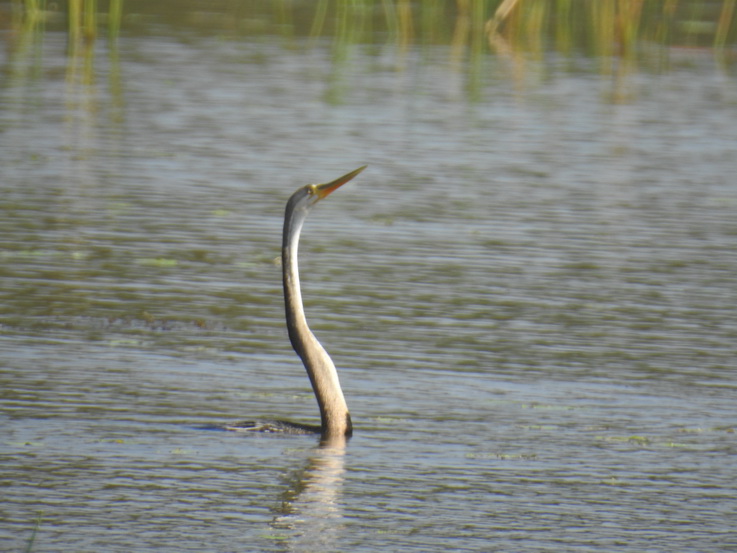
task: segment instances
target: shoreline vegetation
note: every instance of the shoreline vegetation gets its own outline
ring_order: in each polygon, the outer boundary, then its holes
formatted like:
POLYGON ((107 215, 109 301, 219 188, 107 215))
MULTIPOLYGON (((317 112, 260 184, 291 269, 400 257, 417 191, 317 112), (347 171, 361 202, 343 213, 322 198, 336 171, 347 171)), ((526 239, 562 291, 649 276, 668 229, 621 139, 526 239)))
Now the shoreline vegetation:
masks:
POLYGON ((720 0, 709 2, 698 0, 429 0, 420 3, 407 0, 320 0, 314 2, 278 1, 205 2, 193 0, 152 3, 128 0, 68 0, 62 3, 43 0, 13 0, 9 5, 9 25, 14 31, 29 32, 67 29, 70 45, 94 41, 102 35, 114 42, 121 32, 145 32, 146 25, 161 24, 228 37, 240 37, 277 34, 289 38, 308 37, 352 44, 396 43, 402 46, 441 44, 457 47, 538 53, 553 51, 563 54, 582 53, 586 55, 627 57, 643 43, 668 47, 711 48, 718 51, 734 48, 737 42, 737 0, 720 0))
MULTIPOLYGON (((713 58, 721 70, 732 74, 737 64, 737 0, 445 0, 414 2, 407 0, 235 0, 160 0, 151 3, 144 0, 14 0, 0 4, 0 26, 10 27, 5 43, 10 53, 5 70, 11 82, 26 82, 38 77, 46 33, 65 33, 68 61, 65 73, 70 104, 94 111, 96 92, 90 87, 106 74, 113 100, 113 121, 124 118, 124 99, 118 47, 119 37, 144 37, 153 34, 168 34, 188 40, 196 36, 225 41, 257 40, 261 37, 277 37, 285 49, 308 51, 317 48, 329 50, 333 65, 324 101, 330 104, 342 103, 347 86, 341 77, 355 60, 355 46, 394 49, 393 71, 404 72, 410 65, 410 50, 425 52, 440 47, 456 73, 464 75, 463 93, 472 104, 484 97, 485 84, 495 74, 488 64, 489 54, 507 62, 504 71, 519 89, 534 85, 549 60, 571 59, 570 70, 604 74, 609 80, 601 100, 612 104, 629 103, 638 93, 629 77, 639 71, 667 72, 678 64, 697 64, 704 56, 713 58), (105 74, 94 59, 105 51, 109 62, 105 74)), ((438 60, 433 53, 422 60, 438 60)))

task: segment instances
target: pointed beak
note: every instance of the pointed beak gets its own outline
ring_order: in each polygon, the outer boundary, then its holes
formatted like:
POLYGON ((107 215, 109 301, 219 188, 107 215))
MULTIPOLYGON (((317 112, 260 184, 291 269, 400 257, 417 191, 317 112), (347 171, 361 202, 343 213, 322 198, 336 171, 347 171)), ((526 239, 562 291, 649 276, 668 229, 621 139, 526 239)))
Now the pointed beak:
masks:
POLYGON ((364 170, 367 166, 365 165, 353 171, 342 176, 337 179, 327 183, 315 185, 315 190, 319 199, 323 199, 338 188, 352 179, 364 170))

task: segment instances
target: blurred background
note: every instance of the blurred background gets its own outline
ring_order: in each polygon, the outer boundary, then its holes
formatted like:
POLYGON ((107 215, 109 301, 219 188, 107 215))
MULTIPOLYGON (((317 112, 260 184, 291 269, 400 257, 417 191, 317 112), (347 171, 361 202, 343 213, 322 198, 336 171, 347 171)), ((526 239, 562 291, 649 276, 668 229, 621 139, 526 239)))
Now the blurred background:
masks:
POLYGON ((737 300, 737 18, 734 1, 544 0, 95 1, 0 1, 0 283, 0 541, 9 550, 146 551, 601 551, 722 551, 737 545, 734 478, 737 300), (316 422, 318 413, 307 378, 285 335, 279 261, 283 212, 286 199, 301 185, 329 181, 365 163, 369 169, 314 210, 303 233, 300 262, 308 321, 337 364, 357 431, 344 451, 325 451, 313 437, 242 436, 201 429, 252 416, 316 422))

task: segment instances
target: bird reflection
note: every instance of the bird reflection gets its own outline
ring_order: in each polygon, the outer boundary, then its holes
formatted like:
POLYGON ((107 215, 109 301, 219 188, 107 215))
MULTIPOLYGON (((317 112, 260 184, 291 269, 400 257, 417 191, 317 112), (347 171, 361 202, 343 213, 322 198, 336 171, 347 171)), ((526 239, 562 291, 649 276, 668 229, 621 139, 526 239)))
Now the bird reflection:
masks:
POLYGON ((283 495, 280 507, 276 510, 278 514, 271 524, 274 529, 287 534, 287 542, 290 550, 303 551, 322 551, 335 550, 343 530, 343 518, 342 491, 344 479, 344 460, 346 441, 346 436, 337 436, 322 440, 320 444, 312 453, 303 469, 292 475, 288 480, 289 488, 283 495))

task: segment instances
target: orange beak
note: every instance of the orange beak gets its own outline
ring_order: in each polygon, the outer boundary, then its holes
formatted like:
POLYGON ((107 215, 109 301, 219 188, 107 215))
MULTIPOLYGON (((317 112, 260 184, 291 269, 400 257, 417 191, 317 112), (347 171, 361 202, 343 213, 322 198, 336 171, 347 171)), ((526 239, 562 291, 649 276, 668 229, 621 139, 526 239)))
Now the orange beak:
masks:
POLYGON ((331 193, 336 190, 341 186, 351 180, 365 169, 367 166, 365 165, 353 171, 344 175, 333 181, 322 184, 314 185, 314 189, 319 199, 324 199, 331 193))

